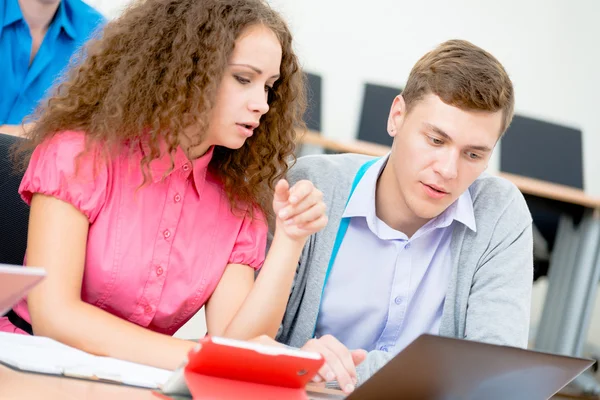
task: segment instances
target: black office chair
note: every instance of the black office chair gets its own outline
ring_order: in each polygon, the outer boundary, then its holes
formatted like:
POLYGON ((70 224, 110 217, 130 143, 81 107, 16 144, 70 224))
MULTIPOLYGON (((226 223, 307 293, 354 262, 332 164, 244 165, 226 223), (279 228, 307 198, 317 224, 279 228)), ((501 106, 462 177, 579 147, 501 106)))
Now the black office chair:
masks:
POLYGON ((387 131, 387 124, 390 108, 395 97, 400 94, 402 89, 393 87, 371 84, 367 83, 365 86, 358 135, 357 139, 383 145, 391 146, 393 140, 389 135, 387 131))
MULTIPOLYGON (((500 142, 500 170, 506 172, 583 189, 582 134, 580 130, 543 121, 516 115, 506 133, 500 142)), ((561 203, 526 195, 526 199, 534 221, 534 225, 547 243, 548 251, 552 251, 554 244, 560 213, 567 213, 574 217, 575 221, 580 219, 584 211, 582 207, 561 203)), ((535 263, 534 279, 547 274, 548 268, 548 260, 536 258, 535 263)), ((534 245, 534 254, 536 249, 534 245)))
POLYGON ((0 134, 0 263, 19 265, 23 265, 27 242, 27 236, 29 213, 29 207, 20 197, 18 190, 22 177, 21 173, 15 173, 11 155, 11 150, 12 146, 22 139, 4 134, 0 134))
MULTIPOLYGON (((306 125, 307 129, 314 131, 316 133, 321 133, 322 127, 321 121, 322 117, 322 80, 321 76, 311 73, 305 72, 307 101, 307 108, 302 119, 306 125)), ((328 153, 328 151, 324 150, 317 146, 297 144, 296 153, 297 157, 313 154, 328 153)))
POLYGON ((321 124, 322 82, 322 78, 318 75, 310 73, 305 73, 307 80, 307 107, 303 119, 306 124, 308 129, 320 132, 322 128, 321 124))

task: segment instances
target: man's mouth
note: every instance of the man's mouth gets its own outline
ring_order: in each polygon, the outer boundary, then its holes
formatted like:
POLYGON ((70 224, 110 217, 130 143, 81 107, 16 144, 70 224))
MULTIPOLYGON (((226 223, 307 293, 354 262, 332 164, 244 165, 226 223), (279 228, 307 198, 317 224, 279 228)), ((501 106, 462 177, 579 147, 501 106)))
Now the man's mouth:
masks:
POLYGON ((448 192, 442 188, 438 186, 434 185, 426 184, 425 185, 429 187, 435 191, 444 194, 448 194, 448 192))
POLYGON ((431 198, 435 200, 437 200, 441 199, 447 195, 448 195, 448 192, 441 187, 434 185, 426 184, 422 182, 421 183, 423 186, 426 195, 431 198))

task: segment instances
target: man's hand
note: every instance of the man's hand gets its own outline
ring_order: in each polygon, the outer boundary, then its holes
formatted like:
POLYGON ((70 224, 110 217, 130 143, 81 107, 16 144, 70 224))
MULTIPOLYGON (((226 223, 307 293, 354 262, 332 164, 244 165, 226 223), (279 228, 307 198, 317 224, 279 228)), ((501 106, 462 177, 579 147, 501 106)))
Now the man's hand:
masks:
POLYGON ((316 352, 322 354, 326 362, 319 371, 318 375, 312 380, 316 382, 337 380, 340 387, 345 393, 349 393, 353 391, 357 383, 357 378, 356 367, 365 360, 367 356, 367 352, 361 349, 357 350, 349 350, 333 336, 329 335, 325 335, 317 339, 312 339, 305 344, 301 349, 307 351, 316 352))

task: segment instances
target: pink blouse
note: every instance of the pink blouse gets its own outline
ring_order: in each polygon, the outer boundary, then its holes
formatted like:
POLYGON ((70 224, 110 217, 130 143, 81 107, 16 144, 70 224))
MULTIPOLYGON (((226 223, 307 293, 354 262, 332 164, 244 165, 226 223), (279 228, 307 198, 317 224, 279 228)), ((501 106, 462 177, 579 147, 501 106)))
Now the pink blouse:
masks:
MULTIPOLYGON (((100 162, 94 171, 94 161, 98 155, 91 151, 80 158, 78 174, 74 177, 76 157, 84 147, 84 135, 80 132, 63 132, 35 149, 19 190, 23 199, 29 204, 34 193, 42 193, 70 203, 86 215, 90 223, 81 296, 82 300, 124 319, 157 332, 172 335, 205 304, 215 289, 228 263, 245 264, 258 270, 264 261, 267 235, 267 227, 263 215, 256 211, 254 219, 233 214, 221 183, 207 168, 212 156, 212 149, 203 157, 190 162, 180 148, 175 155, 174 168, 170 173, 171 160, 168 154, 150 164, 151 183, 140 188, 143 178, 140 162, 144 152, 141 148, 133 153, 114 156, 110 163, 100 162)), ((30 322, 25 299, 13 309, 18 315, 30 322)), ((4 318, 0 318, 0 331, 22 332, 4 318)))

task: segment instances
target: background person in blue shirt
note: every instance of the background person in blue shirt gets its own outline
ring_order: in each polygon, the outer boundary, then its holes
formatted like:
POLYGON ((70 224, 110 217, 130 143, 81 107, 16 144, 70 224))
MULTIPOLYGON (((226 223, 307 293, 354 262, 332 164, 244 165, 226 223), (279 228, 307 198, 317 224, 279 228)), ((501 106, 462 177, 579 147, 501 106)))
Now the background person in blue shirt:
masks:
POLYGON ((81 0, 1 0, 0 5, 0 73, 3 83, 0 87, 0 133, 20 135, 23 128, 21 124, 24 117, 33 112, 38 103, 66 67, 72 55, 105 20, 101 14, 81 0))

